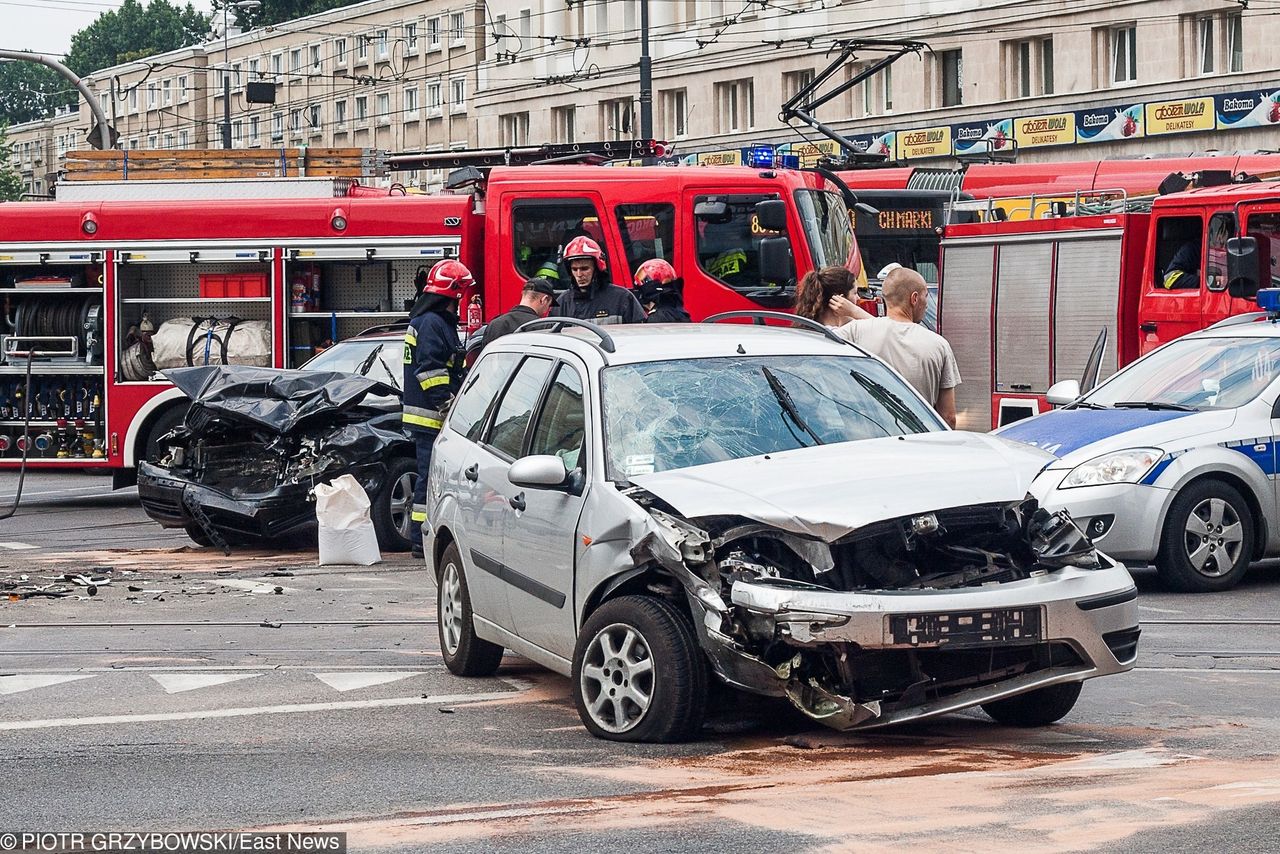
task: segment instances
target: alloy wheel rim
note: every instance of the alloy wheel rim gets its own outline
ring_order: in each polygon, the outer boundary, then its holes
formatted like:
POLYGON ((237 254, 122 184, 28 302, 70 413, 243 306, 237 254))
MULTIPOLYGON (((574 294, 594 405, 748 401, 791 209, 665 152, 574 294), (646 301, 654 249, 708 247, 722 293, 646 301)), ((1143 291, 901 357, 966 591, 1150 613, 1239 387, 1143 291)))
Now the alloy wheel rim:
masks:
POLYGON ((1207 577, 1217 578, 1228 574, 1235 566, 1243 548, 1243 528, 1239 515, 1231 504, 1220 498, 1207 498, 1196 505, 1188 516, 1185 526, 1184 545, 1189 562, 1196 571, 1207 577))
POLYGON ((651 652, 643 636, 632 626, 616 622, 600 630, 591 641, 586 652, 581 670, 580 687, 588 714, 596 725, 607 732, 622 733, 634 728, 643 720, 652 703, 656 673, 651 652))
POLYGON ((412 510, 413 496, 416 486, 417 472, 404 472, 394 483, 390 492, 390 514, 393 526, 405 539, 412 539, 412 510))
POLYGON ((442 638, 445 649, 450 655, 456 654, 459 648, 462 631, 462 604, 460 576, 456 564, 450 561, 444 568, 439 593, 439 623, 442 630, 442 638))

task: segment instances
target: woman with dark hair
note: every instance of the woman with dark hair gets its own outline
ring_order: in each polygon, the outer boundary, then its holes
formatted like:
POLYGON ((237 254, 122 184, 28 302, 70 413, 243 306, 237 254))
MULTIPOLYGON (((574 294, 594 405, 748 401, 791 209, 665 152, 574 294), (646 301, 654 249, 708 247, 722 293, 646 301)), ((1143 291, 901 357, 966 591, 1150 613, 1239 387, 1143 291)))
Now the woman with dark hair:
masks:
POLYGON ((855 301, 857 281, 853 273, 843 266, 830 266, 806 273, 799 282, 795 313, 799 316, 811 319, 830 327, 838 327, 853 319, 863 319, 872 316, 858 307, 855 301))

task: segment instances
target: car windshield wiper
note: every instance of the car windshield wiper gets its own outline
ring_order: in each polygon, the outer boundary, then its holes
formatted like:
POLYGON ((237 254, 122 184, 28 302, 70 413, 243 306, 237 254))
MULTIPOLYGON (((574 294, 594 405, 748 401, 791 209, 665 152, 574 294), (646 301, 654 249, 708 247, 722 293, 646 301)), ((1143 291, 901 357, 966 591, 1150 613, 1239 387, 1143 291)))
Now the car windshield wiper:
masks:
POLYGON ((1194 412, 1199 411, 1197 407, 1181 404, 1167 402, 1149 401, 1124 401, 1113 404, 1115 408, 1128 408, 1147 409, 1155 411, 1166 410, 1189 412, 1194 412))
POLYGON ((920 433, 927 432, 928 428, 900 397, 877 383, 851 369, 850 375, 860 386, 888 411, 900 427, 911 432, 920 433))
POLYGON ((1062 408, 1065 409, 1075 409, 1080 408, 1094 410, 1107 410, 1112 408, 1112 407, 1087 401, 1078 400, 1062 408))
POLYGON ((800 414, 792 397, 783 384, 767 366, 761 368, 770 388, 786 415, 790 417, 797 426, 813 439, 816 444, 825 444, 815 431, 809 427, 800 414))
POLYGON ((381 346, 374 346, 366 358, 362 362, 357 369, 357 373, 362 376, 367 376, 368 372, 372 366, 374 362, 379 356, 381 350, 381 346))

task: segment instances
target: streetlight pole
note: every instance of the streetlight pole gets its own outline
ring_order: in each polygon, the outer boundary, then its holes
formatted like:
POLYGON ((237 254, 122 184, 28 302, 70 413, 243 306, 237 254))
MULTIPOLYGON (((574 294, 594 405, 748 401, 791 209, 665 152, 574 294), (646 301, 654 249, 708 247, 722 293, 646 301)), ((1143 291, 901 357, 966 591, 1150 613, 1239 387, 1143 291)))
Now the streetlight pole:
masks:
POLYGON ((652 90, 651 63, 649 44, 649 0, 639 0, 640 9, 641 51, 639 63, 640 79, 640 135, 643 140, 653 139, 652 90))
POLYGON ((247 11, 256 9, 261 6, 260 0, 239 0, 235 2, 228 0, 223 4, 224 24, 224 50, 223 87, 224 103, 222 129, 222 147, 227 150, 232 148, 231 108, 230 104, 231 96, 229 56, 229 25, 228 10, 232 7, 247 11))

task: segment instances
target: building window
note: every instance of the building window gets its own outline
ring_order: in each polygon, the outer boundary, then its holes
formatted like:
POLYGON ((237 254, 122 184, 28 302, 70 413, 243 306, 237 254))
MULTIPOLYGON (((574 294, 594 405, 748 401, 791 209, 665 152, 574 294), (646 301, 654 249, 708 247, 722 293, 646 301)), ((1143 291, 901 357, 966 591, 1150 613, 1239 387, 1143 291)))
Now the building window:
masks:
POLYGON ((791 99, 814 80, 814 69, 801 70, 783 73, 783 94, 784 100, 791 99))
POLYGON ((356 56, 357 60, 363 60, 367 58, 368 54, 368 37, 364 36, 359 36, 356 41, 357 45, 356 50, 356 56))
POLYGON ((963 58, 961 49, 954 49, 936 53, 936 60, 939 73, 939 93, 941 105, 945 107, 961 105, 963 98, 963 58))
POLYGON ((403 90, 403 111, 406 117, 417 118, 419 108, 418 99, 418 89, 416 86, 408 87, 403 90))
POLYGON ((1108 31, 1110 42, 1110 66, 1111 70, 1110 81, 1113 85, 1137 81, 1136 25, 1131 24, 1121 27, 1113 28, 1108 31))
POLYGON ((687 89, 681 89, 661 91, 659 98, 663 117, 665 135, 674 138, 680 138, 688 135, 688 114, 687 89))
POLYGON ((260 80, 262 76, 260 72, 260 60, 255 58, 249 61, 249 80, 260 80))
POLYGON ((282 54, 274 54, 271 59, 272 74, 279 76, 282 72, 282 54))
POLYGON ((516 113, 499 116, 500 144, 509 147, 525 145, 528 141, 529 125, 529 112, 516 113))
POLYGON ((466 35, 465 28, 465 14, 460 12, 456 12, 451 14, 451 25, 452 41, 455 45, 464 43, 466 35))
POLYGON ((1197 41, 1197 74, 1202 75, 1213 75, 1216 69, 1215 54, 1215 35, 1214 18, 1210 16, 1204 16, 1196 19, 1197 41))
POLYGON ((569 106, 553 108, 552 113, 555 138, 556 143, 572 143, 576 141, 576 106, 569 106))
POLYGON ((320 45, 309 45, 310 57, 310 62, 312 70, 320 70, 322 63, 322 54, 320 45))
POLYGON ((753 82, 748 79, 715 83, 718 124, 718 132, 729 133, 747 130, 754 126, 754 103, 753 82))
POLYGON ((290 121, 289 126, 291 131, 296 135, 300 134, 301 130, 302 113, 301 108, 294 108, 290 110, 290 121))
POLYGON ((390 120, 390 96, 386 93, 376 95, 377 117, 379 126, 389 124, 390 120))
POLYGON ((630 98, 622 98, 602 101, 600 105, 601 111, 601 124, 606 139, 615 140, 631 138, 633 126, 632 102, 630 98))
POLYGON ((892 66, 886 66, 879 74, 881 81, 881 94, 884 113, 892 113, 894 104, 893 101, 893 91, 892 66))
POLYGON ((1228 70, 1232 73, 1244 71, 1243 54, 1242 14, 1238 13, 1226 15, 1226 22, 1228 70))
POLYGON ((532 31, 531 10, 526 8, 519 10, 519 32, 524 46, 528 47, 532 47, 532 31))
POLYGON ((347 61, 347 42, 345 38, 341 38, 336 40, 334 44, 335 62, 336 66, 345 66, 347 61))
POLYGON ((426 101, 429 112, 436 115, 440 113, 442 105, 442 99, 441 95, 442 89, 441 84, 437 83, 432 83, 427 85, 426 90, 426 101))
POLYGON ((154 109, 157 104, 157 87, 155 83, 150 83, 148 86, 148 93, 147 104, 149 109, 154 109))
POLYGON ((251 145, 258 145, 260 138, 260 119, 256 115, 249 118, 249 140, 251 145))
POLYGON ((337 100, 334 105, 334 120, 335 126, 340 128, 344 126, 346 121, 347 107, 347 100, 337 100))
POLYGON ((366 96, 359 96, 355 98, 355 113, 354 117, 357 122, 362 122, 368 119, 368 108, 366 96))
POLYGON ((406 46, 408 52, 416 52, 418 44, 418 31, 416 23, 408 23, 404 25, 404 30, 406 46))
MULTIPOLYGON (((233 145, 238 146, 242 145, 243 141, 243 124, 242 120, 235 120, 232 124, 232 133, 233 145)), ((183 137, 182 142, 184 148, 186 144, 185 139, 186 133, 184 130, 180 135, 183 137)))
POLYGON ((390 52, 389 32, 386 28, 376 31, 377 54, 379 58, 385 58, 389 56, 390 52))
POLYGON ((129 108, 130 112, 137 112, 139 107, 138 88, 135 86, 129 90, 129 108))
POLYGON ((1053 94, 1053 46, 1051 38, 1007 42, 1003 45, 1005 66, 1006 98, 1023 98, 1053 94))
POLYGON ((185 74, 178 78, 178 84, 179 98, 181 102, 185 102, 189 99, 188 78, 185 74))
POLYGON ((295 49, 290 52, 290 68, 291 72, 298 72, 301 70, 302 62, 302 53, 301 49, 295 49))
POLYGON ((162 82, 162 96, 163 104, 167 106, 172 103, 172 85, 170 80, 167 79, 162 82))
POLYGON ((466 90, 465 79, 461 78, 457 78, 450 81, 450 99, 452 111, 456 112, 465 111, 466 97, 466 90))
POLYGON ((272 140, 277 141, 283 139, 284 131, 284 117, 282 112, 277 112, 273 114, 272 125, 272 140))
POLYGON ((156 135, 152 134, 147 137, 148 146, 147 144, 148 150, 156 150, 158 147, 158 140, 156 135))
POLYGON ((164 149, 174 149, 175 138, 172 133, 166 133, 164 136, 164 149))
POLYGON ((308 117, 311 128, 315 131, 319 131, 322 127, 322 105, 318 104, 309 105, 308 117))
POLYGON ((441 45, 440 18, 432 18, 427 20, 427 38, 428 44, 431 49, 438 49, 441 45))

